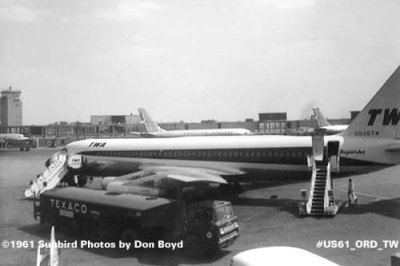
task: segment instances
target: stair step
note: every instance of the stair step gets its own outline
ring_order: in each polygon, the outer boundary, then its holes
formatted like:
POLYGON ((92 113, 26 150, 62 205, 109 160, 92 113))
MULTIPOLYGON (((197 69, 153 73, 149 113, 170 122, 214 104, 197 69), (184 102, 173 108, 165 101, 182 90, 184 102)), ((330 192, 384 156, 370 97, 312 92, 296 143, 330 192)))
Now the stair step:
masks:
POLYGON ((324 204, 324 202, 322 201, 313 201, 312 204, 312 206, 320 206, 324 204))
POLYGON ((312 203, 323 204, 324 202, 323 198, 322 200, 320 200, 316 199, 312 201, 312 203))

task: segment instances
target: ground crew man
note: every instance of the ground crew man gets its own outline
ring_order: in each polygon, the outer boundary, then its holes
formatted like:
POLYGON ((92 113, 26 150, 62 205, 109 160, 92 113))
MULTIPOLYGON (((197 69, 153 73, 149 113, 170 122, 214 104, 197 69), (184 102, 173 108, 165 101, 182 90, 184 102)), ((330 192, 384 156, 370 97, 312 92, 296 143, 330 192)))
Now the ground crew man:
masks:
POLYGON ((350 206, 353 201, 357 204, 357 199, 354 189, 354 182, 353 184, 352 179, 349 179, 348 188, 348 205, 350 206))

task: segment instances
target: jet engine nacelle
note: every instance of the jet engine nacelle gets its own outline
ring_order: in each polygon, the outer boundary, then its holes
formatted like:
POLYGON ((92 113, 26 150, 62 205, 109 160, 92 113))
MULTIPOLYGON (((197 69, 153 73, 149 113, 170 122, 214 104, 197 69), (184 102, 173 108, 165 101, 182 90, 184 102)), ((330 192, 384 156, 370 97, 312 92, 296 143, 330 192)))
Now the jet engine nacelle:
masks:
POLYGON ((116 177, 104 177, 102 180, 101 184, 101 188, 104 190, 107 190, 108 185, 116 179, 116 177))

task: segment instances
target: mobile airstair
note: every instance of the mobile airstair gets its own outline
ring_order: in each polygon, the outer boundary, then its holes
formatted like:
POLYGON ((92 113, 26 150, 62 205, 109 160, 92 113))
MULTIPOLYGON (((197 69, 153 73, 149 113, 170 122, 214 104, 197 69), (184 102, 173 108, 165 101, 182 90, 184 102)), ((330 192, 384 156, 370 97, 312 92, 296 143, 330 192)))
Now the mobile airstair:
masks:
POLYGON ((25 198, 30 199, 37 198, 41 193, 45 191, 53 188, 67 175, 68 171, 68 155, 64 152, 58 152, 52 156, 49 160, 49 164, 45 171, 39 175, 38 175, 36 180, 32 181, 30 187, 26 189, 24 189, 23 193, 25 198))
POLYGON ((338 207, 335 203, 333 193, 333 184, 331 176, 331 171, 339 171, 339 158, 338 154, 339 146, 339 142, 333 141, 328 142, 325 149, 324 142, 324 136, 314 135, 312 138, 313 153, 308 162, 312 172, 310 190, 306 206, 306 214, 312 216, 333 216, 338 212, 338 207))

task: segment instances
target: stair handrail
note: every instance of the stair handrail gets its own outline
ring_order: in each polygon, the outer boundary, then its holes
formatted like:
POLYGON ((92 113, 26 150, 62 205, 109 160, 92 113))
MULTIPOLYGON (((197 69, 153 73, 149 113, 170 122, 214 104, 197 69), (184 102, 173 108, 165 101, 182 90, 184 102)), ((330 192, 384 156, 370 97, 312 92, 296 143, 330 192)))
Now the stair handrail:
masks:
POLYGON ((306 209, 307 214, 310 214, 311 212, 312 203, 313 199, 314 189, 316 178, 317 169, 316 167, 316 163, 313 156, 312 158, 311 156, 312 166, 312 176, 310 188, 309 197, 307 202, 306 209))
POLYGON ((34 197, 38 198, 42 192, 49 190, 56 186, 60 181, 69 171, 67 164, 68 159, 66 153, 62 152, 58 152, 52 156, 50 165, 46 168, 42 174, 38 175, 36 180, 31 181, 31 185, 28 189, 23 189, 24 198, 30 198, 34 197), (52 181, 57 176, 61 176, 57 182, 52 181))
POLYGON ((330 201, 329 197, 329 193, 328 191, 332 189, 331 184, 331 164, 330 157, 328 160, 326 176, 325 184, 324 199, 324 212, 326 215, 329 205, 329 201, 330 201))

